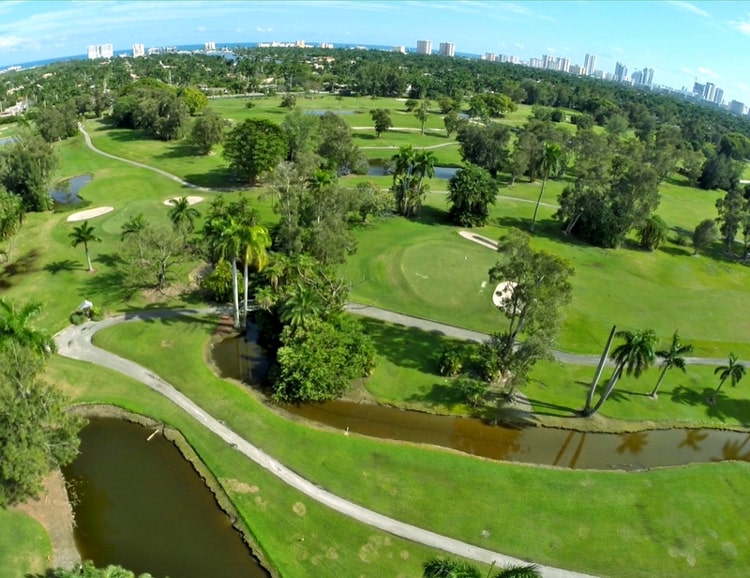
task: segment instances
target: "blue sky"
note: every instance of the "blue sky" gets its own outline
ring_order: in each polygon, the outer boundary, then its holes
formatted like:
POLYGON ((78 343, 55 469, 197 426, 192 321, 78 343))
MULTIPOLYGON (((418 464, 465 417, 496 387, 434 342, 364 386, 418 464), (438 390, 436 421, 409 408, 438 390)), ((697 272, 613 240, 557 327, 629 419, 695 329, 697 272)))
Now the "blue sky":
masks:
POLYGON ((431 39, 435 49, 441 41, 454 42, 457 51, 480 54, 488 52, 516 55, 523 60, 545 54, 570 58, 572 64, 582 64, 587 51, 598 55, 597 68, 612 72, 617 61, 623 62, 631 71, 645 67, 655 68, 654 83, 691 88, 694 81, 710 81, 724 90, 725 100, 736 99, 750 104, 750 67, 745 62, 750 46, 750 2, 626 1, 568 1, 540 2, 392 0, 326 1, 178 1, 29 1, 1 0, 0 5, 0 67, 47 58, 84 54, 87 45, 112 42, 116 50, 127 49, 134 43, 156 46, 202 43, 209 40, 222 44, 273 40, 391 45, 415 46, 418 39, 431 39))

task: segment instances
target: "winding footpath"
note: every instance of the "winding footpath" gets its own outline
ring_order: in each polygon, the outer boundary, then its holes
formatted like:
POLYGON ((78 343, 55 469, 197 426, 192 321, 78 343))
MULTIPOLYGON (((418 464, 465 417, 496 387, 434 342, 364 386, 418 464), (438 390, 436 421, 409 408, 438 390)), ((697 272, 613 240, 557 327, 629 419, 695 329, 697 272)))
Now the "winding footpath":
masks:
MULTIPOLYGON (((108 318, 99 322, 88 322, 78 326, 70 326, 56 335, 55 340, 59 354, 72 359, 93 363, 116 371, 139 381, 169 399, 206 428, 214 433, 231 446, 290 486, 329 508, 370 526, 399 537, 458 556, 486 564, 511 565, 529 563, 524 561, 482 548, 411 525, 380 514, 330 493, 294 472, 256 446, 246 440, 203 409, 169 383, 141 365, 96 347, 91 342, 96 332, 123 322, 219 312, 215 309, 197 310, 161 310, 130 313, 108 318)), ((587 575, 551 567, 538 566, 545 578, 586 578, 587 575)))

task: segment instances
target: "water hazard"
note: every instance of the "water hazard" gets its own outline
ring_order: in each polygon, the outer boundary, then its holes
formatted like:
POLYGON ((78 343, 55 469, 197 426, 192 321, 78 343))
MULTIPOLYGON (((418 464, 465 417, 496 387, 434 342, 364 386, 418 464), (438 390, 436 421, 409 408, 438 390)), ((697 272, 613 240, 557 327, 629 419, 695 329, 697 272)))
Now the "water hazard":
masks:
POLYGON ((82 188, 92 180, 92 175, 88 174, 83 174, 68 179, 58 184, 50 191, 50 195, 58 204, 75 204, 79 203, 83 200, 78 194, 82 188))
MULTIPOLYGON (((504 461, 555 466, 577 469, 604 469, 637 470, 659 467, 729 460, 750 461, 750 434, 706 429, 672 429, 623 434, 585 433, 553 428, 531 427, 516 428, 486 423, 478 419, 435 415, 370 404, 361 404, 337 400, 320 404, 286 407, 288 412, 312 421, 342 430, 373 437, 442 446, 470 454, 504 461)), ((214 346, 214 361, 221 375, 250 382, 258 376, 252 369, 253 361, 263 354, 255 343, 246 343, 241 337, 229 337, 214 346)))
POLYGON ((260 566, 231 524, 230 518, 219 509, 210 491, 174 445, 159 434, 146 441, 153 430, 117 419, 92 419, 81 435, 81 454, 63 472, 72 494, 76 524, 75 537, 82 558, 92 560, 97 566, 120 565, 138 574, 148 572, 156 578, 168 576, 175 578, 266 578, 270 575, 260 566))

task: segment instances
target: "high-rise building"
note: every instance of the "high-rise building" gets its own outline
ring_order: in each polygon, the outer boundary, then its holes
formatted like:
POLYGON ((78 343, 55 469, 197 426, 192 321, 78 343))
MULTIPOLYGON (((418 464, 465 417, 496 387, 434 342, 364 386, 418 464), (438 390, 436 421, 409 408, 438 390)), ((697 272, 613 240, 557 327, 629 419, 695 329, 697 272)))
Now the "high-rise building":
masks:
POLYGON ((400 46, 394 46, 392 50, 392 52, 398 52, 396 53, 406 54, 407 52, 406 47, 402 45, 398 45, 400 46))
POLYGON ((715 91, 714 96, 713 102, 718 105, 721 105, 723 101, 723 89, 721 89, 717 87, 715 91))
POLYGON ((570 72, 570 59, 566 58, 560 58, 558 61, 558 70, 566 73, 570 72))
POLYGON ((319 48, 322 49, 334 49, 334 44, 332 43, 326 42, 322 42, 319 44, 319 48))
POLYGON ((145 49, 143 44, 133 44, 132 47, 132 55, 134 58, 141 57, 145 55, 145 49))
POLYGON ((543 61, 537 58, 530 58, 529 62, 529 66, 533 68, 542 68, 543 66, 543 61))
POLYGON ((597 59, 596 55, 592 54, 586 54, 584 64, 585 74, 588 76, 592 76, 596 69, 597 59))
POLYGON ((496 62, 498 59, 497 60, 497 55, 493 53, 485 53, 484 57, 483 58, 484 60, 492 62, 496 62))
POLYGON ((745 114, 745 107, 744 103, 734 100, 729 103, 729 111, 735 114, 741 115, 745 114))
POLYGON ((87 48, 87 55, 88 59, 112 58, 114 53, 113 46, 110 42, 109 44, 97 45, 89 45, 87 48))
POLYGON ((204 50, 207 51, 214 51, 216 50, 216 46, 215 42, 211 41, 209 41, 204 43, 204 50))
POLYGON ((628 75, 628 71, 627 66, 617 61, 613 78, 615 82, 623 82, 627 79, 628 75))
POLYGON ((428 55, 432 53, 432 46, 430 40, 418 40, 417 43, 417 54, 426 54, 428 55))
POLYGON ((633 84, 637 86, 643 84, 643 75, 642 71, 637 70, 632 73, 631 78, 633 84))
POLYGON ((716 88, 714 84, 710 82, 707 82, 704 88, 703 94, 702 96, 704 100, 713 101, 714 97, 715 89, 716 88))
POLYGON ((642 72, 642 84, 651 87, 653 82, 654 68, 644 68, 642 72))
POLYGON ((448 42, 441 42, 439 46, 439 54, 442 56, 455 57, 455 47, 454 43, 448 42))

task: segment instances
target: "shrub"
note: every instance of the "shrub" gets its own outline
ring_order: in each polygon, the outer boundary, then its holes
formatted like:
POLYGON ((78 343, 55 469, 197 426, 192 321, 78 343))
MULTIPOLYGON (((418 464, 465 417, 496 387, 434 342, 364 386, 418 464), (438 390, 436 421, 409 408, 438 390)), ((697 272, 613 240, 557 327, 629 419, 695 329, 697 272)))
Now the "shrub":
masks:
POLYGON ((74 325, 80 325, 84 323, 87 319, 86 315, 80 311, 76 311, 70 315, 70 322, 74 325))
POLYGON ((441 375, 453 377, 457 375, 462 371, 464 364, 464 353, 463 348, 459 345, 445 346, 439 353, 438 358, 438 370, 441 375))

